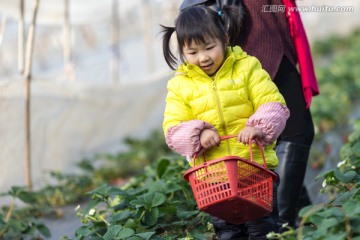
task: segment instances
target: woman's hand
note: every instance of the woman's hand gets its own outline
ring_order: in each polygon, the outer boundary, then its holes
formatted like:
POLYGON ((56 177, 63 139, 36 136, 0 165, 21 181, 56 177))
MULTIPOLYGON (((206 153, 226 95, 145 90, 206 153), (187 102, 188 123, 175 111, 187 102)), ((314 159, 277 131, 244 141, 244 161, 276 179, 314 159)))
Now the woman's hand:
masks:
POLYGON ((200 134, 200 142, 201 146, 205 149, 208 149, 215 146, 219 146, 220 142, 220 138, 218 134, 215 130, 209 129, 204 129, 200 134))
POLYGON ((247 126, 238 134, 238 141, 243 143, 245 145, 249 144, 249 141, 252 141, 256 139, 260 140, 261 139, 265 137, 265 135, 259 128, 247 126))

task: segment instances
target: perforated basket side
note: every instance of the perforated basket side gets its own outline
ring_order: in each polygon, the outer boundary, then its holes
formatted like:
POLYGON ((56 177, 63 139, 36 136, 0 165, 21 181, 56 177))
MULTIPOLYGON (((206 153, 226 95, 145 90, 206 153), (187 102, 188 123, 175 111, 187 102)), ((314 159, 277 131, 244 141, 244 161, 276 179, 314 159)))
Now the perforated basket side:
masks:
POLYGON ((227 157, 207 162, 200 166, 190 169, 186 172, 184 177, 188 180, 190 184, 199 209, 233 223, 241 223, 250 219, 255 219, 265 215, 271 213, 272 209, 272 201, 273 173, 257 163, 252 163, 247 160, 234 156, 227 157), (229 209, 232 211, 227 213, 224 209, 229 209))

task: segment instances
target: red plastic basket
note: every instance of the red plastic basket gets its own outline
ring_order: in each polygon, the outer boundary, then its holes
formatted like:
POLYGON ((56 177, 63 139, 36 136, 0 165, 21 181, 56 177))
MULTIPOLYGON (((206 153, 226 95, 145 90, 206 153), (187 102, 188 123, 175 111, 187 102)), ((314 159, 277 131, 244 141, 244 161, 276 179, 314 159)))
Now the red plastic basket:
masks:
MULTIPOLYGON (((194 166, 185 172, 184 177, 190 184, 199 209, 221 219, 234 224, 240 224, 248 221, 257 219, 270 214, 273 206, 273 181, 277 180, 277 175, 273 172, 267 169, 265 157, 261 145, 256 142, 260 149, 264 163, 264 166, 253 161, 252 144, 249 144, 251 157, 250 161, 237 156, 228 156, 210 161, 206 162, 204 156, 204 163, 198 166, 194 166)), ((237 136, 223 136, 222 140, 237 136)))

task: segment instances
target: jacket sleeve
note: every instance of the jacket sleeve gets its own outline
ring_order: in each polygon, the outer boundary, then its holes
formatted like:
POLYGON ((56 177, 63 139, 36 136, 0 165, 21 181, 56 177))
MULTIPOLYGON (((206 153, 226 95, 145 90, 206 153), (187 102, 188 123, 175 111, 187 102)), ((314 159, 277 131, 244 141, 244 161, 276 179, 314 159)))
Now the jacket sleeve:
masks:
POLYGON ((269 75, 261 66, 260 62, 254 57, 250 57, 253 58, 249 61, 248 88, 250 101, 253 103, 254 113, 247 121, 246 125, 260 128, 266 135, 262 144, 266 146, 272 144, 281 133, 285 127, 287 119, 288 119, 290 114, 283 97, 275 84, 271 79, 269 75))
POLYGON ((256 127, 262 130, 265 134, 265 138, 260 141, 263 146, 267 146, 273 144, 279 136, 284 129, 288 118, 290 114, 288 108, 280 103, 272 102, 271 103, 267 103, 260 106, 256 112, 250 117, 246 124, 246 126, 256 127))
POLYGON ((214 127, 210 124, 200 120, 196 120, 189 104, 186 100, 185 96, 178 94, 185 91, 180 91, 181 87, 181 82, 187 80, 182 78, 175 77, 169 81, 167 86, 168 92, 166 99, 166 104, 164 114, 163 128, 167 145, 172 149, 184 156, 192 156, 201 149, 200 140, 200 134, 203 129, 210 129, 214 127))
POLYGON ((166 134, 166 142, 169 147, 177 152, 182 155, 185 156, 193 157, 195 153, 199 152, 202 148, 200 141, 200 135, 203 129, 211 129, 215 130, 213 126, 206 122, 199 120, 192 120, 190 121, 183 122, 177 125, 170 128, 166 134))

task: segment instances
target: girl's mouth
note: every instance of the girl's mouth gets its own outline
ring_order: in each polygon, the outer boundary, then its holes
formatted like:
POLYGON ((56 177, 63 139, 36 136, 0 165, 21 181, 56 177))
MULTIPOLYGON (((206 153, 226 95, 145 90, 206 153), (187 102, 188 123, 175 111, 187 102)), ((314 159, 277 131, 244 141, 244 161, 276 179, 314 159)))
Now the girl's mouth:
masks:
POLYGON ((205 70, 207 70, 211 68, 213 64, 209 64, 209 65, 202 66, 201 68, 205 70))

